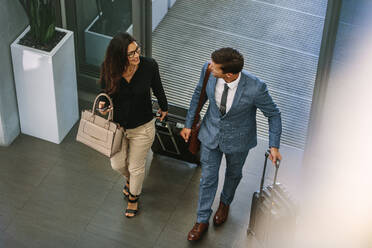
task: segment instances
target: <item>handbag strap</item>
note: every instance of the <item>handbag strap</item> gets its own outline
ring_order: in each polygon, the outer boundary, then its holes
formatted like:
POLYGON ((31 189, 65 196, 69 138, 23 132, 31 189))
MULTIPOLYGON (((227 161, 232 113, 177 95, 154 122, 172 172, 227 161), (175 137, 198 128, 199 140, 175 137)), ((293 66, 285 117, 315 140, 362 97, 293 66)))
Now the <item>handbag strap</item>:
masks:
POLYGON ((102 96, 106 97, 109 101, 111 108, 109 111, 108 121, 109 120, 111 120, 112 121, 114 116, 112 115, 114 115, 113 110, 114 106, 113 108, 113 103, 111 98, 108 94, 104 93, 99 93, 101 94, 98 94, 94 101, 92 111, 92 113, 95 113, 96 105, 98 99, 102 96))
POLYGON ((203 102, 204 97, 205 99, 206 91, 206 87, 210 74, 211 70, 210 69, 210 64, 208 64, 208 65, 204 79, 201 93, 199 99, 197 109, 195 114, 194 119, 192 126, 192 128, 195 128, 200 119, 200 112, 202 108, 203 102))

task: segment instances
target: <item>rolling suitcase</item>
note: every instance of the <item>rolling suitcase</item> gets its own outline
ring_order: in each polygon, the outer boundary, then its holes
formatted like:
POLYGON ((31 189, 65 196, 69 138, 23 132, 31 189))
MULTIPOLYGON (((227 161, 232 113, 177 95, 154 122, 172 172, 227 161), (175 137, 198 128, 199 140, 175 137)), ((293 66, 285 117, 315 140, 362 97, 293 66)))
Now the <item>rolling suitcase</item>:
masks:
POLYGON ((250 218, 248 230, 248 234, 253 238, 263 247, 268 248, 276 247, 283 248, 288 248, 292 247, 294 233, 296 222, 296 207, 288 192, 282 184, 276 182, 279 165, 279 160, 276 166, 274 180, 273 184, 269 186, 264 186, 264 180, 266 172, 267 161, 270 154, 268 150, 265 154, 265 162, 259 191, 253 193, 251 208, 250 218))
MULTIPOLYGON (((180 131, 184 128, 187 112, 189 110, 168 103, 168 114, 166 118, 162 121, 156 120, 155 124, 156 130, 156 134, 154 142, 151 148, 154 153, 163 155, 171 157, 188 162, 193 163, 199 164, 199 155, 195 155, 191 153, 188 149, 188 145, 180 135, 180 131)), ((158 105, 156 101, 153 101, 153 113, 155 114, 158 109, 158 105)))

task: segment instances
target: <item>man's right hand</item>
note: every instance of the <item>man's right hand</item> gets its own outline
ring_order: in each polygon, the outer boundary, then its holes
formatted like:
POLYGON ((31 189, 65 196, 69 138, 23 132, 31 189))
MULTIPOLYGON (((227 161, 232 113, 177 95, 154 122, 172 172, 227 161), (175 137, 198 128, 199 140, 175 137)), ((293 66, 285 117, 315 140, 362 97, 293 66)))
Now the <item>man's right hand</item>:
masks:
POLYGON ((183 128, 180 133, 181 137, 186 141, 184 142, 188 142, 189 138, 191 134, 191 129, 187 128, 183 128))

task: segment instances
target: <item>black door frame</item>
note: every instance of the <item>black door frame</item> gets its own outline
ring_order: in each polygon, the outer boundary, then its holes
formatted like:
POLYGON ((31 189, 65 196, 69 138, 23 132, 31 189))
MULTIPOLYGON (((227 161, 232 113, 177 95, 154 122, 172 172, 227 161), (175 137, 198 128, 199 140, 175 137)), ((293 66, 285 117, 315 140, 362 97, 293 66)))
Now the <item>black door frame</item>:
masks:
MULTIPOLYGON (((152 0, 132 0, 133 29, 133 33, 136 38, 144 47, 144 54, 147 56, 151 56, 151 34, 152 36, 151 28, 152 22, 151 24, 152 0)), ((65 8, 70 11, 66 11, 66 21, 67 29, 74 31, 75 45, 77 45, 77 40, 81 39, 77 31, 77 19, 76 0, 65 0, 65 8)), ((94 66, 77 64, 78 73, 83 73, 94 77, 98 77, 99 72, 98 68, 94 66)), ((80 61, 79 60, 77 50, 78 46, 75 46, 76 62, 80 61)))
MULTIPOLYGON (((65 10, 66 20, 66 28, 74 32, 75 50, 76 71, 78 75, 78 88, 85 91, 96 92, 97 90, 97 86, 96 82, 99 77, 100 69, 96 66, 80 63, 81 59, 78 50, 78 41, 85 37, 80 37, 78 30, 76 0, 64 0, 65 6, 65 10), (83 77, 85 80, 79 80, 83 77)), ((152 24, 152 0, 132 0, 132 10, 133 30, 133 34, 143 47, 144 56, 151 56, 152 39, 151 41, 152 32, 151 28, 152 24)), ((60 23, 62 23, 62 17, 60 13, 60 23)), ((61 8, 58 12, 61 13, 61 8)))

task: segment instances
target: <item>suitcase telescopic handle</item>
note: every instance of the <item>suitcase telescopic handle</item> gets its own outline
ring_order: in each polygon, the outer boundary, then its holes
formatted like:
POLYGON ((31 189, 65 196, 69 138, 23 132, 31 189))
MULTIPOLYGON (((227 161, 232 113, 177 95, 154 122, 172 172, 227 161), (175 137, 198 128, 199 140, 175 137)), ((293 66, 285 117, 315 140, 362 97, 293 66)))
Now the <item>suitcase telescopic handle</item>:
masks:
MULTIPOLYGON (((259 195, 261 198, 262 194, 263 188, 264 187, 264 183, 266 172, 267 162, 268 158, 270 155, 270 150, 268 149, 265 153, 265 159, 263 172, 261 180, 260 187, 259 195)), ((278 170, 280 166, 280 160, 278 159, 276 160, 275 169, 275 174, 273 183, 273 187, 274 187, 276 183, 278 170)))

